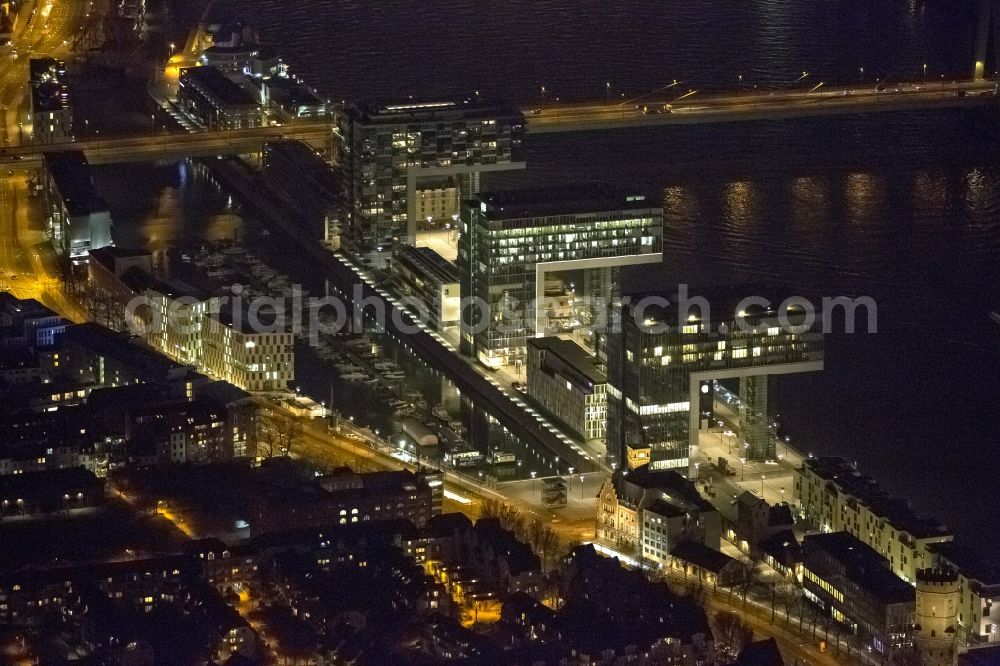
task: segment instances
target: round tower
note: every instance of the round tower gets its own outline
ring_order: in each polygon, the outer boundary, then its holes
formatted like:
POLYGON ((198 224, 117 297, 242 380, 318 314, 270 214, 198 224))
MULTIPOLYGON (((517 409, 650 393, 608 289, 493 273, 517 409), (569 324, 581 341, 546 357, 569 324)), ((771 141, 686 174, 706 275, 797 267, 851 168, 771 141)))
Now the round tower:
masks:
POLYGON ((926 666, 950 666, 954 660, 954 649, 961 587, 958 572, 941 567, 917 570, 916 595, 915 630, 916 644, 926 666))

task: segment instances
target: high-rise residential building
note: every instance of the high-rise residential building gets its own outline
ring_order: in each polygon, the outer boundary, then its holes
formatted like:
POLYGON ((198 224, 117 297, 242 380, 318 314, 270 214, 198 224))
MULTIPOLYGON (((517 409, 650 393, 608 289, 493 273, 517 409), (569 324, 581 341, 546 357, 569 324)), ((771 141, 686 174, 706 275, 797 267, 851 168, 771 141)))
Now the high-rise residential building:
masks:
POLYGON ((73 117, 71 101, 66 79, 66 69, 64 61, 48 58, 31 59, 29 64, 30 88, 31 140, 35 143, 47 144, 73 141, 73 117))
POLYGON ((617 290, 617 270, 623 266, 659 263, 662 258, 662 208, 658 202, 641 194, 600 185, 583 185, 529 190, 483 193, 468 201, 463 210, 458 262, 461 271, 464 325, 462 335, 462 350, 490 368, 524 363, 527 338, 549 334, 550 307, 546 295, 547 276, 582 272, 584 277, 580 295, 600 304, 601 313, 617 290))
POLYGON ((346 165, 348 177, 348 196, 351 202, 349 242, 357 254, 378 265, 389 259, 388 253, 396 243, 416 244, 419 231, 436 229, 442 223, 447 224, 452 214, 446 203, 455 199, 454 190, 466 198, 479 191, 479 173, 523 168, 523 164, 515 161, 516 150, 522 139, 524 118, 512 105, 491 103, 475 98, 454 100, 355 105, 347 109, 340 121, 340 161, 346 165), (418 194, 422 188, 432 192, 422 197, 418 194))
POLYGON ((782 314, 776 306, 762 307, 728 291, 688 298, 686 294, 633 294, 610 305, 605 344, 608 378, 608 404, 607 445, 609 458, 633 469, 648 463, 651 469, 680 468, 695 472, 691 462, 704 412, 712 410, 713 380, 740 378, 740 439, 744 457, 753 460, 775 459, 775 444, 768 428, 766 394, 767 375, 819 371, 823 366, 823 337, 805 326, 805 311, 792 305, 782 314))

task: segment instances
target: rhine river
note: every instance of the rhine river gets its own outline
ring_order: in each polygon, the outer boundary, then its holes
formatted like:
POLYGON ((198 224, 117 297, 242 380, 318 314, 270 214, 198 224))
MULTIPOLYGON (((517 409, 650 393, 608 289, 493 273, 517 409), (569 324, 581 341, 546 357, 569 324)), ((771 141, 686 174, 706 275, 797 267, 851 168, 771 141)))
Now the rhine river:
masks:
MULTIPOLYGON (((486 187, 592 180, 629 184, 662 195, 665 203, 665 262, 654 270, 624 276, 626 288, 769 284, 806 296, 871 295, 878 304, 877 334, 828 335, 824 372, 772 381, 772 405, 795 446, 817 454, 845 456, 923 513, 941 519, 967 541, 1000 549, 1000 511, 999 336, 988 312, 1000 305, 997 290, 1000 272, 1000 112, 940 111, 527 137, 524 153, 529 171, 486 187)), ((743 0, 705 1, 433 0, 247 0, 238 7, 304 80, 332 100, 461 94, 473 90, 530 104, 554 98, 632 98, 677 80, 695 91, 757 85, 762 90, 817 83, 874 86, 876 79, 916 81, 950 79, 969 77, 976 17, 973 0, 743 0)), ((198 189, 168 178, 185 208, 198 189)))

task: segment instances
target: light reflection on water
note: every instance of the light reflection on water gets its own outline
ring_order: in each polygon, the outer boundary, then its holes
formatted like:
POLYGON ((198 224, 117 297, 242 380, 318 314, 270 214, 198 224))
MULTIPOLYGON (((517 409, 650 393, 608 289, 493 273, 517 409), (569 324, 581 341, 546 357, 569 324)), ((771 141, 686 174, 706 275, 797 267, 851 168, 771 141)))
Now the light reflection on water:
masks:
MULTIPOLYGON (((869 294, 879 302, 879 335, 831 337, 824 373, 774 381, 773 402, 799 443, 817 452, 845 455, 926 511, 944 517, 971 538, 991 539, 974 523, 1000 524, 1000 508, 980 504, 976 513, 967 511, 970 498, 992 486, 997 471, 993 415, 998 397, 996 340, 986 313, 1000 283, 1000 157, 996 153, 996 114, 943 112, 896 114, 530 138, 524 149, 529 171, 487 181, 487 187, 592 179, 630 183, 665 197, 664 264, 623 278, 627 286, 778 281, 792 292, 824 295, 869 294), (976 488, 972 493, 953 493, 953 488, 976 488)), ((537 103, 541 84, 554 96, 604 97, 606 81, 616 94, 649 91, 676 77, 698 89, 733 88, 742 74, 746 85, 784 86, 808 69, 808 80, 868 84, 878 77, 919 79, 925 62, 931 78, 967 76, 975 2, 762 1, 751 3, 665 3, 655 0, 615 3, 514 0, 498 4, 466 0, 358 2, 354 0, 253 0, 240 4, 308 82, 335 99, 407 94, 452 94, 475 90, 537 103)), ((224 202, 198 184, 178 189, 185 239, 214 227, 204 212, 220 213, 224 202)), ((154 197, 137 177, 137 191, 120 195, 122 228, 150 212, 129 210, 154 197)), ((167 238, 164 230, 136 234, 167 238)))

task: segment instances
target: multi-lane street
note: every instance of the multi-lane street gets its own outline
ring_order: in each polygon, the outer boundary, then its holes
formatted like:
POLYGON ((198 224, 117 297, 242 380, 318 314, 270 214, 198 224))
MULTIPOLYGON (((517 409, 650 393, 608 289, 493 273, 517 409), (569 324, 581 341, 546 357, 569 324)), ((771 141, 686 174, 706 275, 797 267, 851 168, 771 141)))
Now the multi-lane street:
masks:
POLYGON ((989 81, 938 81, 876 84, 872 82, 851 86, 816 85, 809 89, 765 91, 752 88, 730 93, 703 93, 678 86, 655 95, 618 102, 600 103, 561 104, 525 109, 528 133, 564 132, 677 124, 707 123, 894 111, 982 105, 996 102, 995 82, 989 81))
MULTIPOLYGON (((95 2, 91 0, 33 0, 22 5, 17 26, 12 36, 11 44, 0 49, 0 109, 3 115, 0 125, 0 145, 11 146, 22 143, 29 130, 26 102, 29 62, 31 58, 48 57, 63 57, 69 52, 74 38, 95 11, 95 2)), ((98 0, 97 5, 104 6, 105 0, 98 0)))
POLYGON ((39 166, 43 152, 63 150, 82 150, 92 164, 116 163, 227 154, 241 154, 259 152, 264 140, 282 137, 298 138, 312 144, 323 145, 330 140, 330 122, 303 123, 291 127, 265 127, 227 131, 206 131, 195 133, 180 133, 93 139, 41 145, 29 145, 6 148, 0 154, 0 164, 21 161, 27 166, 39 166))

